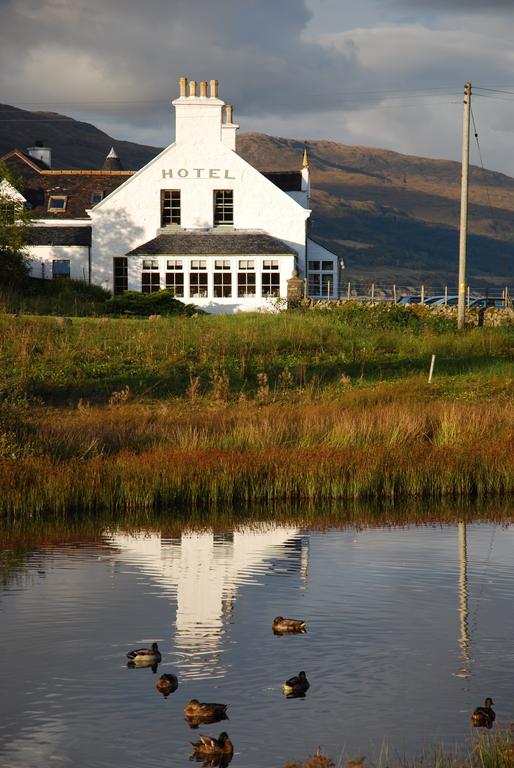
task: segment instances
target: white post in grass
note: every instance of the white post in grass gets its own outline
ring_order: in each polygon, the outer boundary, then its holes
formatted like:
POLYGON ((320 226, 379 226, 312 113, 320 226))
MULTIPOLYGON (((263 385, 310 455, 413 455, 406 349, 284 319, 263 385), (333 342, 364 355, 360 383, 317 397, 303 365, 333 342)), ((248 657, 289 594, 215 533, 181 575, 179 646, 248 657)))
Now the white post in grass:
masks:
POLYGON ((394 283, 393 288, 393 299, 395 306, 397 303, 397 299, 396 286, 394 283))
POLYGON ((349 301, 351 297, 351 284, 352 283, 348 282, 347 289, 347 300, 349 301))
POLYGON ((432 379, 436 355, 432 353, 430 367, 429 371, 428 382, 429 383, 431 383, 432 379))

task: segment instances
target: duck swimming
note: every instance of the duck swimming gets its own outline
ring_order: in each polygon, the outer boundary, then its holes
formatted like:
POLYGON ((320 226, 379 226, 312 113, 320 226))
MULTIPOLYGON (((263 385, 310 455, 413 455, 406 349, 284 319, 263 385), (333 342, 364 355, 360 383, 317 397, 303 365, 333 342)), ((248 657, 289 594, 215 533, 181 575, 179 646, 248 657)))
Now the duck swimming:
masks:
POLYGON ((282 687, 283 692, 286 696, 293 697, 303 696, 310 686, 304 671, 300 671, 298 675, 287 680, 282 687))
POLYGON ((228 755, 232 754, 234 750, 233 745, 226 732, 222 732, 218 739, 204 735, 199 735, 200 741, 191 743, 196 754, 209 756, 220 755, 228 755))
POLYGON ((161 654, 158 649, 158 645, 155 641, 150 648, 142 648, 130 651, 126 654, 130 665, 135 666, 152 666, 161 662, 161 654))
POLYGON ((281 616, 274 617, 272 624, 272 629, 275 634, 296 633, 305 632, 306 625, 306 621, 294 619, 285 618, 281 616))
POLYGON ((171 674, 163 674, 157 682, 156 687, 159 692, 162 693, 164 697, 168 696, 178 688, 178 680, 176 676, 171 674))
POLYGON ((485 699, 484 707, 477 707, 473 712, 471 716, 473 726, 480 727, 491 728, 496 716, 492 708, 494 703, 490 697, 485 699))
POLYGON ((187 717, 196 718, 211 718, 215 717, 221 719, 227 718, 226 711, 228 705, 219 703, 203 703, 196 699, 192 699, 184 708, 184 712, 187 717))

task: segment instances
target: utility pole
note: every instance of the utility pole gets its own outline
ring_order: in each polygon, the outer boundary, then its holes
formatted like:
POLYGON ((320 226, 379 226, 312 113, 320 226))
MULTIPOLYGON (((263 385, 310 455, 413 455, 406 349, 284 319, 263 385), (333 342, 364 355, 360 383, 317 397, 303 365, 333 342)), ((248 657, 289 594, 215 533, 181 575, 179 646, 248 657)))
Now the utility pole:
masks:
POLYGON ((464 88, 464 105, 463 128, 462 157, 461 194, 460 232, 459 253, 458 298, 458 312, 457 319, 458 329, 463 330, 465 323, 466 275, 467 235, 468 203, 468 188, 469 154, 470 120, 471 98, 471 83, 467 82, 464 88))

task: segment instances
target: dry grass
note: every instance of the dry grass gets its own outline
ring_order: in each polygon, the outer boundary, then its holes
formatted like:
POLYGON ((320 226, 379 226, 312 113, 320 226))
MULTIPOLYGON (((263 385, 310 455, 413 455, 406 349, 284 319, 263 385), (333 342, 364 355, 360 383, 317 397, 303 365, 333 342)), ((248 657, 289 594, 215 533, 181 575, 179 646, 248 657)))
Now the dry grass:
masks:
POLYGON ((280 402, 259 406, 250 402, 216 405, 209 401, 194 407, 182 401, 142 405, 120 404, 114 407, 84 407, 63 411, 29 408, 16 417, 16 428, 0 463, 1 511, 20 515, 25 508, 37 512, 72 508, 90 512, 99 509, 129 511, 185 505, 207 508, 227 503, 252 501, 421 497, 444 497, 504 495, 514 491, 514 440, 512 432, 512 405, 503 402, 486 408, 474 403, 427 402, 422 410, 416 400, 348 404, 342 395, 338 400, 314 402, 280 402))
POLYGON ((475 329, 460 335, 430 317, 396 310, 392 315, 349 307, 343 313, 288 313, 278 316, 178 318, 153 322, 79 319, 59 324, 55 318, 0 317, 0 514, 17 514, 75 509, 88 512, 103 509, 122 512, 187 505, 212 509, 226 503, 255 501, 427 497, 481 497, 513 493, 512 375, 509 368, 512 342, 508 329, 475 329), (437 353, 435 382, 426 384, 429 352, 437 353))

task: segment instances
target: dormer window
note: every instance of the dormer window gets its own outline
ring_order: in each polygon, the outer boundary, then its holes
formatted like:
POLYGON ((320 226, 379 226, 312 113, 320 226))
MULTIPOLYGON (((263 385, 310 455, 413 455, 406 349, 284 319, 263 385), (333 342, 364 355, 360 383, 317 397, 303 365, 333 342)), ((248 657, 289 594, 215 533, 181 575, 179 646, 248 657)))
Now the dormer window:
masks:
POLYGON ((67 196, 57 195, 50 195, 48 202, 48 212, 61 212, 66 210, 67 196))
POLYGON ((214 226, 228 226, 234 224, 234 199, 233 190, 224 189, 222 190, 214 190, 214 226))

